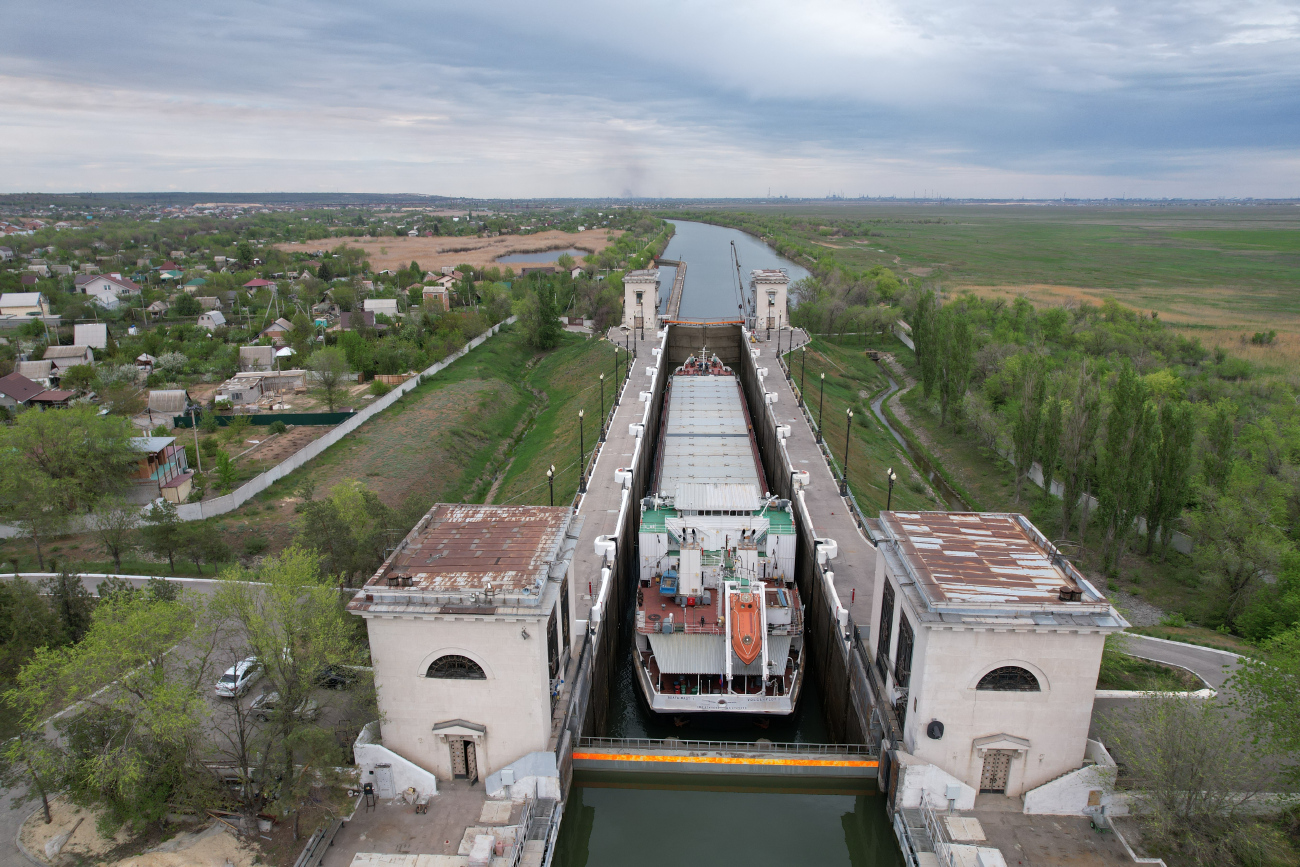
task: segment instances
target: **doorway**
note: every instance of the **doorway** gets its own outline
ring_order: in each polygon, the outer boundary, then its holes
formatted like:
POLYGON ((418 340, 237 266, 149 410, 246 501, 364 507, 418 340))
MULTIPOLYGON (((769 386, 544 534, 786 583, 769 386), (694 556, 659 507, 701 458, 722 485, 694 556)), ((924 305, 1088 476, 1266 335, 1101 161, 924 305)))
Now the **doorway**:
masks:
POLYGON ((1011 761, 1015 754, 1013 750, 987 750, 984 756, 980 784, 980 793, 988 793, 1005 794, 1007 788, 1011 761))
POLYGON ((475 742, 468 739, 452 739, 448 741, 450 751, 453 779, 467 779, 472 783, 478 780, 475 742))

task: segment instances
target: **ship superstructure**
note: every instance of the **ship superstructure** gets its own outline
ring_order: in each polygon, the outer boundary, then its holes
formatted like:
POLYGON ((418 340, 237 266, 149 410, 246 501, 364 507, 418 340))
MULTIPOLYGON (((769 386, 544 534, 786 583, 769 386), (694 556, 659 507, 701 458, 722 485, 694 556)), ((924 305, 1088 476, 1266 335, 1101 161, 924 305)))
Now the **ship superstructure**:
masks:
POLYGON ((796 538, 790 502, 769 495, 741 384, 734 372, 704 348, 672 373, 666 388, 651 494, 643 500, 639 538, 639 578, 635 601, 636 671, 651 710, 668 713, 719 712, 783 715, 793 713, 802 681, 802 607, 794 580, 796 538))

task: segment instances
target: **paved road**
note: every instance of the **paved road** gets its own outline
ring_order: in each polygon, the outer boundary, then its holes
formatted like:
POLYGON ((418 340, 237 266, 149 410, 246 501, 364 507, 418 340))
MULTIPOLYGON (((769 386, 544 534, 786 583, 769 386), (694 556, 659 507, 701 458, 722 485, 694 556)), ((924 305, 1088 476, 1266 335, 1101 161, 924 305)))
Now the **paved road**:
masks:
POLYGON ((40 804, 36 801, 30 801, 13 810, 10 804, 15 791, 9 790, 0 790, 0 843, 0 865, 7 867, 26 867, 34 862, 26 858, 16 846, 16 837, 19 827, 28 815, 40 804))
POLYGON ((1239 665, 1239 657, 1233 653, 1133 634, 1128 634, 1126 652, 1134 656, 1191 670, 1216 690, 1220 689, 1239 665))

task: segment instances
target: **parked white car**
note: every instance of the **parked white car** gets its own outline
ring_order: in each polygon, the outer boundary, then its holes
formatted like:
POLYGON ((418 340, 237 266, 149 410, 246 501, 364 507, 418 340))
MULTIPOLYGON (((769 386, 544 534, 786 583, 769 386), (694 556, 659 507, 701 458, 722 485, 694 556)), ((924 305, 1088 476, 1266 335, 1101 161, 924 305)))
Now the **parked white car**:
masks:
POLYGON ((215 686, 216 696, 226 698, 236 698, 244 695, 256 680, 261 676, 262 666, 256 657, 249 657, 237 663, 226 671, 215 686))

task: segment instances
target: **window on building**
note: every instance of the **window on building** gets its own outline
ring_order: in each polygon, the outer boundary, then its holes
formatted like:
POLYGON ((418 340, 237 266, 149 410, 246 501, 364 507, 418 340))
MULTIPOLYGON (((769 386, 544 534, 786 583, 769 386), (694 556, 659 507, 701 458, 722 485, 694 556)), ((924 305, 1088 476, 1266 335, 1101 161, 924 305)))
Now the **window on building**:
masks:
POLYGON ((914 640, 913 630, 906 616, 900 614, 898 646, 896 651, 895 680, 897 686, 904 689, 909 687, 914 640))
POLYGON ((878 643, 876 653, 876 661, 882 677, 886 675, 889 665, 889 652, 892 635, 892 625, 894 605, 894 592, 891 585, 886 581, 884 586, 880 622, 878 633, 878 643))
POLYGON ((437 659, 429 666, 426 676, 430 678, 449 679, 470 679, 481 680, 486 679, 484 671, 476 662, 463 656, 457 655, 447 655, 437 659))
POLYGON ((1041 691, 1040 686, 1035 676, 1027 670, 1016 666, 1006 666, 997 668, 989 672, 981 678, 977 685, 977 690, 990 691, 1041 691))

